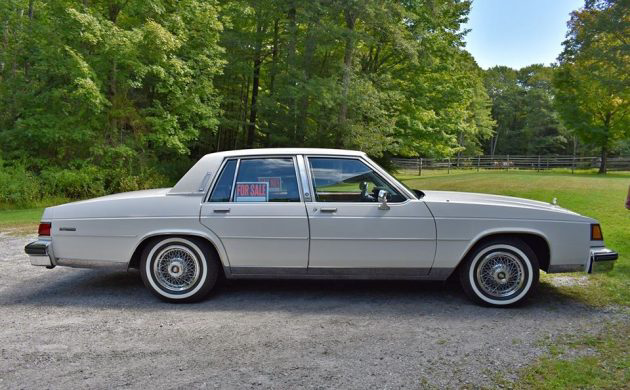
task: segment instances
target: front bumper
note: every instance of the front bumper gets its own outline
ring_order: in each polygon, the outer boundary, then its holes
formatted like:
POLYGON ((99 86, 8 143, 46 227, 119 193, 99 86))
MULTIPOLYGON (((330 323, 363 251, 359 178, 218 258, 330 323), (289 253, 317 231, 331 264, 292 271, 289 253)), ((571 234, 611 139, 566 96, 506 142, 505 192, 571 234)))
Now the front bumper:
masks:
POLYGON ((55 267, 55 262, 52 250, 52 242, 48 240, 38 240, 33 242, 32 242, 25 246, 25 251, 29 256, 31 265, 38 266, 55 267))
POLYGON ((590 257, 589 264, 588 273, 599 272, 606 272, 612 270, 614 266, 614 262, 618 259, 618 253, 610 249, 603 247, 599 247, 597 248, 591 248, 590 253, 590 257))

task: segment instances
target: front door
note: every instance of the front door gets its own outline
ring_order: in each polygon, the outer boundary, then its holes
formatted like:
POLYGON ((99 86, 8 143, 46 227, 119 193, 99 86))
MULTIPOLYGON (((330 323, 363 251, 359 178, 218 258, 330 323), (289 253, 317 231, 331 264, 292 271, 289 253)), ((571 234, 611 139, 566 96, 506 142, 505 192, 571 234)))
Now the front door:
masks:
POLYGON ((433 217, 424 202, 414 199, 408 199, 360 158, 311 157, 308 161, 314 193, 313 202, 307 202, 311 238, 309 264, 309 272, 321 271, 325 268, 341 273, 366 273, 371 269, 381 274, 403 274, 423 275, 429 272, 435 255, 436 233, 433 217), (388 192, 389 210, 379 209, 378 194, 381 189, 388 192))
POLYGON ((265 271, 261 268, 290 268, 298 272, 306 270, 308 258, 309 234, 308 221, 297 178, 295 157, 258 157, 256 158, 234 158, 224 162, 223 167, 209 198, 201 207, 201 223, 217 235, 225 247, 232 272, 254 274, 265 271))

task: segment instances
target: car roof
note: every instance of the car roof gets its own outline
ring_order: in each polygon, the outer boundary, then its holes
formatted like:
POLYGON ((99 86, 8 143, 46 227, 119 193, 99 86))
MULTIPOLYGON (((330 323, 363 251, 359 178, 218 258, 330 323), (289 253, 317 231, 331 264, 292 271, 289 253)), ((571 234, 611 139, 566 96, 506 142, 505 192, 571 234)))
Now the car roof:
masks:
POLYGON ((212 155, 224 157, 262 155, 272 155, 287 154, 291 155, 306 154, 311 155, 315 154, 320 155, 333 155, 356 156, 365 156, 364 152, 352 150, 318 148, 317 148, 261 148, 257 149, 247 149, 224 151, 212 153, 212 155))
POLYGON ((236 157, 264 156, 283 155, 319 155, 342 156, 350 156, 354 157, 365 156, 364 152, 358 151, 335 149, 311 148, 263 148, 259 149, 250 149, 223 151, 207 154, 200 159, 176 184, 169 192, 171 194, 202 194, 206 184, 209 184, 217 173, 223 160, 227 158, 236 157))

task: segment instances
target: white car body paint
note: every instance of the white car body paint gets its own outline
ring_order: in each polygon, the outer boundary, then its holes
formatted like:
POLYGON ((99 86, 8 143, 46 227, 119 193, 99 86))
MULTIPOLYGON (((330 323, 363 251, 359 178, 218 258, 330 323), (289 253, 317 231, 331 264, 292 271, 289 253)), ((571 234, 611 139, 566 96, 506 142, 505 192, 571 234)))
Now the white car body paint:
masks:
POLYGON ((475 243, 487 236, 500 233, 528 233, 542 237, 549 246, 551 271, 588 270, 590 249, 604 247, 603 241, 590 241, 591 225, 595 220, 547 203, 502 196, 453 192, 429 191, 420 199, 361 152, 329 149, 289 148, 244 150, 213 153, 203 157, 171 188, 123 193, 46 208, 42 221, 51 223, 51 240, 48 250, 52 264, 80 267, 114 266, 127 267, 140 244, 149 237, 167 235, 190 235, 207 239, 216 249, 228 277, 252 277, 270 274, 282 276, 324 277, 444 279, 453 271, 475 243), (226 159, 255 156, 277 156, 294 158, 302 202, 288 203, 212 203, 205 201, 226 159), (408 199, 404 202, 389 204, 390 210, 381 210, 378 203, 326 203, 313 201, 313 188, 307 159, 310 155, 360 159, 408 199), (333 206, 337 211, 324 214, 321 209, 333 206), (214 211, 229 208, 229 213, 214 211))

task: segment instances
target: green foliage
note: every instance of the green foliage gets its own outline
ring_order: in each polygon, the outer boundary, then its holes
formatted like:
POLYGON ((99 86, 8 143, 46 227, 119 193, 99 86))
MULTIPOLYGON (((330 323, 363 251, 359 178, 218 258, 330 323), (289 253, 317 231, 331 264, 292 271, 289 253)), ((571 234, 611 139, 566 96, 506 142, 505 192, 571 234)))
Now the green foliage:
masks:
POLYGON ((244 0, 222 2, 222 18, 226 26, 220 44, 226 48, 227 66, 217 81, 224 113, 217 138, 202 140, 207 149, 228 149, 251 146, 301 146, 336 147, 360 149, 375 157, 392 154, 409 156, 422 155, 449 156, 465 150, 475 153, 480 141, 490 135, 493 123, 489 114, 489 101, 481 81, 481 71, 470 56, 462 50, 463 38, 460 27, 470 9, 469 1, 439 0, 429 5, 422 1, 402 2, 277 2, 244 0))
MULTIPOLYGON (((589 0, 584 12, 574 14, 571 33, 555 84, 561 92, 556 99, 551 84, 552 69, 535 65, 516 71, 500 67, 483 72, 464 48, 462 25, 470 11, 470 0, 357 1, 185 0, 126 1, 122 0, 59 1, 7 0, 0 3, 0 151, 3 160, 30 173, 24 183, 38 183, 43 193, 77 198, 171 184, 199 157, 209 152, 246 147, 314 146, 360 149, 383 162, 391 156, 451 157, 481 154, 490 139, 490 151, 498 153, 564 153, 573 145, 553 105, 557 101, 568 126, 589 143, 601 142, 600 134, 606 134, 606 145, 626 145, 628 115, 611 114, 609 127, 597 123, 586 108, 588 101, 603 100, 610 109, 627 107, 627 48, 614 39, 627 36, 627 14, 615 1, 589 0), (577 92, 584 101, 572 109, 568 103, 577 92)), ((27 194, 26 184, 14 194, 27 194)))
POLYGON ((587 0, 584 9, 573 12, 569 24, 568 38, 564 43, 564 50, 559 59, 560 63, 554 81, 557 90, 556 97, 556 104, 564 120, 585 142, 596 145, 601 149, 602 161, 599 173, 606 173, 606 157, 609 152, 619 146, 620 141, 630 139, 630 106, 629 102, 630 86, 630 68, 628 44, 630 37, 630 9, 626 0, 587 0))
POLYGON ((496 132, 487 148, 487 154, 543 154, 569 154, 573 152, 573 143, 568 141, 571 137, 562 122, 554 106, 554 91, 552 83, 553 69, 542 65, 533 65, 517 70, 502 66, 498 66, 485 71, 485 84, 492 101, 492 115, 497 124, 496 132))
POLYGON ((198 139, 200 132, 213 132, 218 122, 218 99, 213 78, 221 71, 223 50, 217 44, 222 26, 218 19, 218 10, 213 3, 201 0, 136 2, 103 0, 86 2, 65 1, 47 2, 10 0, 0 5, 0 23, 3 27, 4 43, 0 65, 0 145, 5 160, 18 161, 41 178, 47 189, 71 197, 85 197, 109 192, 142 188, 165 182, 165 178, 152 172, 155 166, 188 158, 192 142, 198 139))
POLYGON ((97 168, 93 166, 89 166, 74 170, 53 168, 46 169, 41 172, 41 178, 42 186, 48 194, 55 194, 77 199, 103 195, 105 191, 102 172, 97 168))
POLYGON ((36 177, 22 166, 3 166, 0 160, 0 204, 5 203, 14 204, 19 206, 33 202, 40 198, 40 187, 39 182, 36 177))

